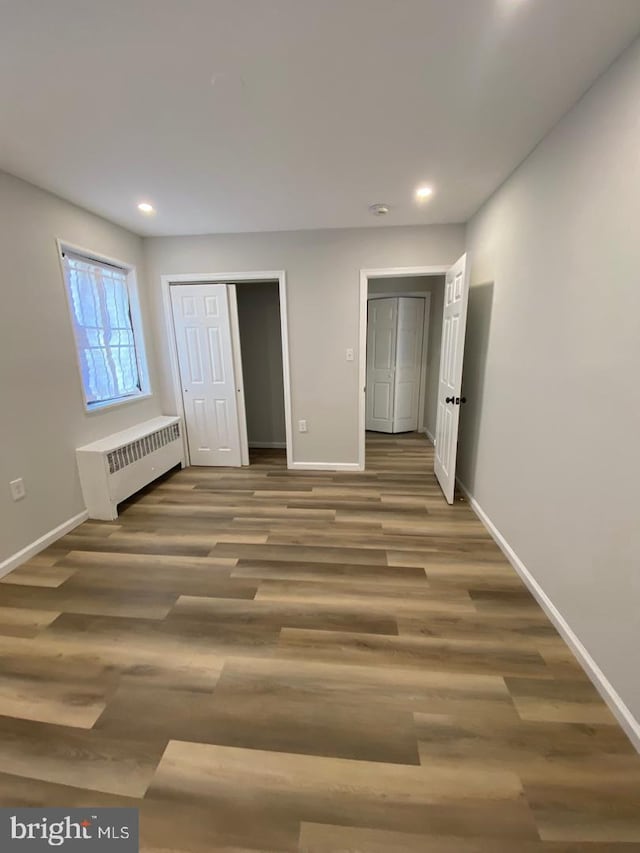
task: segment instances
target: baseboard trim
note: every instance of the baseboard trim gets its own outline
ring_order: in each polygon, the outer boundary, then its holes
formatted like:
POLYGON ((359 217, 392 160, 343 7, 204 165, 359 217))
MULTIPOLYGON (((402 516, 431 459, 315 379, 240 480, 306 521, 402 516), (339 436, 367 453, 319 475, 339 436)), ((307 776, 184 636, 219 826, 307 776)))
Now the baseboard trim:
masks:
POLYGON ((574 654, 589 678, 618 721, 636 750, 640 753, 640 722, 635 718, 618 693, 597 664, 561 613, 487 514, 478 503, 463 483, 457 480, 457 484, 472 508, 553 624, 574 654))
POLYGON ((363 470, 359 463, 338 463, 316 462, 293 462, 288 465, 289 470, 322 470, 345 471, 359 471, 363 470))
POLYGON ((435 441, 434 437, 429 430, 425 427, 422 428, 417 431, 425 435, 426 435, 433 445, 435 445, 435 441))
POLYGON ((45 534, 7 559, 0 563, 0 577, 4 576, 63 536, 88 519, 88 512, 85 510, 45 534))
POLYGON ((257 442, 251 441, 247 444, 249 448, 264 449, 286 449, 286 442, 257 442))

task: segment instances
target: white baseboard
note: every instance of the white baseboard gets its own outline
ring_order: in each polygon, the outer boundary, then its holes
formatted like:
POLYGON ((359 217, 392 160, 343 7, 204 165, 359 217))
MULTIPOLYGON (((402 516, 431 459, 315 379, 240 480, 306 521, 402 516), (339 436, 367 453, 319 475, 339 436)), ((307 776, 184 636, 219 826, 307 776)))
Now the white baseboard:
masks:
POLYGON ((248 446, 249 448, 266 449, 286 449, 286 442, 265 442, 249 441, 248 446))
POLYGON ((53 529, 13 555, 0 563, 0 577, 4 576, 37 554, 82 523, 88 519, 88 512, 85 510, 53 529))
POLYGON ((358 462, 348 463, 307 462, 293 462, 288 465, 289 470, 322 470, 345 471, 359 471, 363 470, 358 462))
POLYGON ((615 716, 636 750, 640 753, 640 722, 636 719, 563 616, 486 513, 464 485, 457 479, 457 484, 467 499, 470 505, 553 624, 568 645, 601 696, 615 716))
POLYGON ((426 435, 433 445, 435 445, 435 441, 434 437, 431 433, 426 427, 422 427, 417 431, 419 432, 426 435))

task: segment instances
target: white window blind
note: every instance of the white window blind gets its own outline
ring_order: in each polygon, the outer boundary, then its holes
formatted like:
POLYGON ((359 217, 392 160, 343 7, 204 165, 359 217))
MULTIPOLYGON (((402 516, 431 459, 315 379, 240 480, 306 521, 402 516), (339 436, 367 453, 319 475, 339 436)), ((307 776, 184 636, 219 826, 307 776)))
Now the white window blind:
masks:
POLYGON ((132 319, 126 270, 104 263, 65 252, 64 265, 86 402, 90 405, 141 394, 141 380, 132 319))

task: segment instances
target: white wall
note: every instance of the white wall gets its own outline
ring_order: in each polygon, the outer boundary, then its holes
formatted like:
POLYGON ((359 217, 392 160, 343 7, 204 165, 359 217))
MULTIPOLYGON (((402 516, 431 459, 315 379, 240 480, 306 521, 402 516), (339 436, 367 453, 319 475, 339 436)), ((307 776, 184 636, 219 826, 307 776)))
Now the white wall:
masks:
POLYGON ((294 429, 293 462, 358 463, 358 365, 359 271, 363 268, 451 264, 464 252, 464 228, 460 226, 437 226, 432 227, 400 227, 184 237, 150 238, 145 243, 150 294, 153 304, 160 360, 165 378, 161 396, 169 413, 175 405, 169 388, 165 325, 162 313, 160 278, 162 274, 232 272, 285 269, 287 275, 292 405, 294 429), (308 433, 300 434, 296 429, 297 421, 303 418, 308 422, 308 433), (346 362, 345 352, 351 346, 357 355, 353 362, 346 362))
POLYGON ((575 106, 470 222, 467 237, 473 272, 464 389, 469 402, 463 412, 459 475, 558 609, 635 716, 640 720, 640 678, 637 658, 640 645, 640 382, 640 42, 636 42, 575 106))
MULTIPOLYGON (((84 509, 77 472, 74 450, 79 445, 160 413, 156 399, 135 402, 110 411, 88 414, 84 411, 72 329, 57 252, 56 237, 136 265, 140 278, 144 281, 142 239, 50 194, 5 173, 0 173, 0 291, 2 299, 0 326, 0 563, 84 509), (8 482, 19 477, 24 478, 28 497, 18 502, 11 501, 8 482)), ((152 388, 155 381, 152 355, 149 351, 152 388)))
POLYGON ((438 384, 442 330, 444 290, 445 276, 416 276, 408 277, 373 278, 369 280, 369 294, 388 293, 427 292, 431 294, 428 339, 427 368, 424 408, 424 423, 429 436, 433 439, 436 429, 438 384))
POLYGON ((238 308, 244 391, 249 445, 256 443, 285 445, 286 441, 281 328, 278 286, 277 282, 240 283, 236 287, 238 308))

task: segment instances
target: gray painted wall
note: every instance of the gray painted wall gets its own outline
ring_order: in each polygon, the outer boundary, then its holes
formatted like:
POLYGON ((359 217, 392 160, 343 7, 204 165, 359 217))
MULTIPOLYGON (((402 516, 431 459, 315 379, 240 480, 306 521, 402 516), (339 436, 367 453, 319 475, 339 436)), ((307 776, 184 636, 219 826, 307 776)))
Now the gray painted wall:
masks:
POLYGON ((439 377, 443 317, 445 276, 431 279, 431 310, 429 330, 427 384, 425 399, 424 421, 429 437, 434 440, 436 432, 436 425, 439 377))
POLYGON ((423 292, 431 292, 431 282, 436 279, 440 280, 441 277, 417 276, 370 278, 368 291, 370 295, 385 293, 397 294, 423 292))
POLYGON ((236 288, 237 295, 248 437, 249 443, 286 444, 282 351, 278 282, 239 283, 236 288))
POLYGON ((362 268, 451 264, 464 252, 464 226, 434 226, 429 227, 398 227, 182 237, 152 238, 145 240, 150 300, 152 300, 163 384, 162 397, 166 413, 171 413, 175 404, 169 387, 165 324, 162 313, 160 278, 162 274, 285 270, 287 275, 293 426, 293 462, 357 463, 358 454, 358 369, 359 273, 362 268), (297 432, 297 421, 303 418, 308 421, 308 433, 297 432), (345 350, 352 347, 357 355, 353 362, 346 362, 345 350))
MULTIPOLYGON (((160 414, 156 398, 137 401, 109 410, 87 414, 84 409, 74 341, 56 242, 56 237, 137 266, 144 324, 146 316, 142 240, 123 229, 12 176, 0 172, 0 238, 2 309, 0 313, 0 449, 0 562, 84 510, 75 457, 75 447, 160 414), (28 494, 25 499, 13 503, 7 486, 10 480, 23 476, 28 494)), ((152 390, 156 384, 149 324, 145 323, 152 390)))
POLYGON ((415 277, 381 278, 369 280, 369 293, 373 295, 377 293, 390 293, 397 294, 411 292, 427 292, 431 294, 428 342, 427 369, 424 415, 425 426, 431 439, 435 437, 437 410, 438 381, 442 332, 444 286, 445 276, 417 276, 415 277))
POLYGON ((636 718, 640 720, 640 680, 636 655, 640 639, 640 504, 638 500, 640 412, 640 287, 640 159, 639 155, 640 45, 637 40, 571 110, 471 221, 467 230, 472 282, 464 387, 469 402, 462 412, 459 475, 562 614, 636 718))

